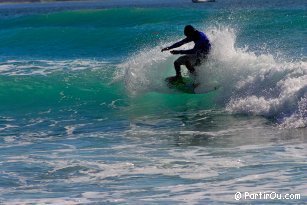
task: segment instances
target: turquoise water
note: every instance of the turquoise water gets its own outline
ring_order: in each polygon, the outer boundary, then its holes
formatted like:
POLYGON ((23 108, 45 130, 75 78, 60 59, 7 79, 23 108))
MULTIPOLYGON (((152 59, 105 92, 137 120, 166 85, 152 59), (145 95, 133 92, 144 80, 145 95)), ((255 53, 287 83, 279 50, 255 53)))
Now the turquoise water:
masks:
POLYGON ((104 1, 0 5, 0 194, 0 204, 207 204, 236 203, 261 204, 306 204, 306 190, 307 82, 306 3, 300 0, 290 1, 218 1, 214 3, 196 4, 183 0, 161 1, 104 1), (218 81, 221 87, 217 92, 196 95, 175 93, 165 85, 164 78, 174 74, 173 63, 177 56, 159 50, 183 38, 182 30, 186 24, 192 24, 207 34, 211 40, 213 48, 207 62, 197 69, 199 82, 204 82, 197 92, 205 92, 207 82, 218 81), (300 199, 249 199, 235 200, 235 192, 293 194, 301 194, 300 199))

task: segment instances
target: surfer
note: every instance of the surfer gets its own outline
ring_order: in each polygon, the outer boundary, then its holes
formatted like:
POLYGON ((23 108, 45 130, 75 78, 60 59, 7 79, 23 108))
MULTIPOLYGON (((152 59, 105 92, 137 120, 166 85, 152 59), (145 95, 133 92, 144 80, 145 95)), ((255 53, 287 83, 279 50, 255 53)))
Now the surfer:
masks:
POLYGON ((169 52, 174 55, 179 54, 184 54, 184 55, 178 58, 174 63, 175 70, 177 75, 170 78, 168 79, 171 81, 182 81, 181 70, 181 65, 185 65, 191 74, 195 76, 195 67, 193 66, 197 66, 201 64, 201 60, 205 59, 209 53, 211 48, 211 46, 210 42, 208 38, 204 33, 197 30, 192 26, 190 25, 186 25, 184 29, 184 34, 186 38, 168 47, 162 48, 161 52, 169 50, 176 48, 193 41, 195 45, 194 45, 193 49, 185 50, 173 50, 169 52))

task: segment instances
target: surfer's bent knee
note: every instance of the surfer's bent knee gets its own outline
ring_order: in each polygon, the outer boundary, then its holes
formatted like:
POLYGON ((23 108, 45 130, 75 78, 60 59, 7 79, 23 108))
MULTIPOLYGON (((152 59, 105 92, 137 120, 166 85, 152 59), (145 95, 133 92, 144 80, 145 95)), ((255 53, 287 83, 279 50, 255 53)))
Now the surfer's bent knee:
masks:
POLYGON ((185 65, 188 60, 187 56, 182 56, 178 58, 174 63, 176 65, 185 65))

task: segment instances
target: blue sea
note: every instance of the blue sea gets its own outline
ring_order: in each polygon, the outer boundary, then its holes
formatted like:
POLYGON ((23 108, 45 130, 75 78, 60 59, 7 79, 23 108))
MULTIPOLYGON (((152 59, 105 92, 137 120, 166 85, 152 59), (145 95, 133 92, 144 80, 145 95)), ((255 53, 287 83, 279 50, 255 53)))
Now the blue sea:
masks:
MULTIPOLYGON (((0 4, 0 204, 160 204, 170 205, 185 204, 307 204, 307 0, 218 0, 208 3, 193 3, 189 0, 102 0, 92 1, 10 4, 0 4), (184 94, 168 88, 164 79, 175 74, 173 63, 178 56, 160 50, 184 38, 183 29, 188 23, 207 34, 212 44, 212 49, 207 61, 197 68, 198 94, 184 94), (207 84, 214 81, 221 85, 218 90, 203 94, 207 84)), ((186 68, 182 67, 183 75, 188 75, 186 68)), ((187 44, 182 49, 188 49, 194 44, 187 44)))

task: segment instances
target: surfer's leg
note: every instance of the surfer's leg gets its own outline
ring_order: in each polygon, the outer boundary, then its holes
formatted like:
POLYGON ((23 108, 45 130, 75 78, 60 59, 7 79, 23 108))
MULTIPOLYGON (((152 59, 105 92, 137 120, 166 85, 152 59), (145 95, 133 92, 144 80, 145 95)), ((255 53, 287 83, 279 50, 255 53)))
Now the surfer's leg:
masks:
POLYGON ((191 62, 188 60, 185 62, 185 65, 191 74, 194 74, 195 73, 195 69, 191 62))
POLYGON ((179 66, 184 65, 185 65, 189 71, 190 73, 194 73, 195 71, 195 69, 193 65, 194 65, 196 60, 194 55, 186 55, 179 57, 174 63, 175 71, 176 69, 176 74, 177 76, 181 76, 181 67, 179 66))
POLYGON ((186 60, 185 65, 191 74, 194 76, 196 75, 195 66, 199 66, 200 65, 200 61, 198 57, 196 56, 198 55, 189 55, 187 61, 186 60))
POLYGON ((188 60, 188 56, 185 55, 180 57, 174 62, 174 66, 176 71, 176 77, 181 78, 181 65, 185 65, 188 60))
POLYGON ((174 67, 176 72, 176 77, 181 77, 181 70, 180 66, 181 66, 179 62, 177 62, 177 59, 174 63, 174 67))

